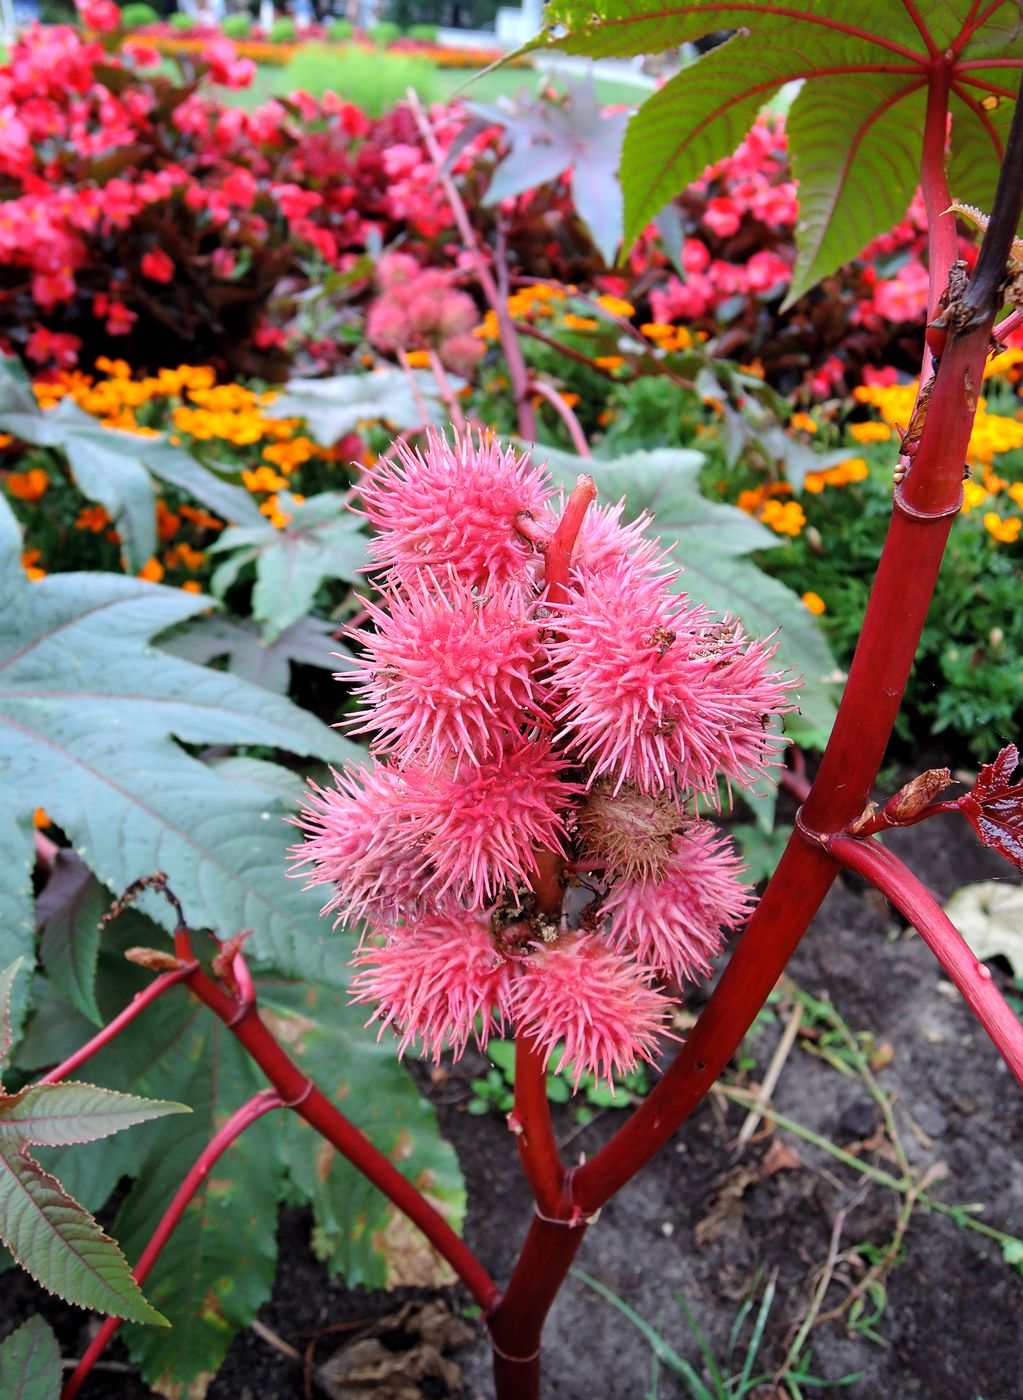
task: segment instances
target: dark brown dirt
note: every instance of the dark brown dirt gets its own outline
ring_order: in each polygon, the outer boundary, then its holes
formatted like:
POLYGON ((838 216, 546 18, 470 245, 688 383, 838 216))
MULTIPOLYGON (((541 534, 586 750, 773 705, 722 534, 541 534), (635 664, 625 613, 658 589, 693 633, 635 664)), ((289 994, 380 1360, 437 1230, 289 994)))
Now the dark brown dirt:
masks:
MULTIPOLYGON (((577 1262, 653 1324, 699 1369, 698 1348, 674 1299, 680 1292, 721 1357, 735 1312, 757 1277, 777 1271, 777 1292, 757 1370, 775 1368, 809 1304, 841 1210, 846 1212, 838 1247, 887 1245, 901 1201, 787 1132, 761 1136, 738 1161, 730 1150, 744 1110, 711 1102, 700 1109, 655 1162, 608 1206, 583 1243, 577 1262), (780 1139, 801 1163, 765 1176, 764 1157, 780 1139), (707 1222, 745 1167, 745 1186, 712 1227, 707 1222)), ((852 879, 837 883, 789 971, 802 990, 831 1000, 851 1028, 892 1047, 892 1062, 878 1072, 914 1170, 944 1162, 948 1175, 932 1190, 942 1201, 984 1203, 983 1220, 1023 1236, 1023 1116, 1019 1089, 918 938, 901 928, 884 902, 852 879)), ((1023 1395, 1023 1277, 1003 1261, 999 1247, 945 1218, 915 1211, 871 1338, 837 1320, 812 1331, 810 1370, 830 1383, 803 1393, 863 1400, 1016 1400, 1023 1395), (835 1382, 854 1370, 863 1378, 845 1389, 835 1382)), ((576 1278, 570 1278, 553 1310, 545 1338, 545 1395, 560 1400, 638 1400, 648 1394, 651 1351, 634 1327, 576 1278)), ((508 1131, 499 1116, 471 1117, 464 1110, 469 1081, 481 1067, 470 1062, 433 1090, 445 1131, 459 1150, 469 1189, 468 1240, 495 1275, 505 1276, 528 1221, 530 1207, 508 1131)), ((376 1317, 396 1306, 393 1296, 350 1291, 328 1281, 307 1248, 308 1220, 303 1211, 285 1210, 281 1220, 281 1262, 274 1296, 261 1320, 301 1351, 312 1334, 354 1319, 376 1317)), ((879 1114, 859 1079, 842 1076, 809 1051, 807 1041, 791 1053, 772 1101, 779 1111, 892 1171, 892 1161, 855 1145, 875 1132, 879 1114)), ((897 835, 890 844, 943 896, 970 880, 1013 877, 1006 866, 949 825, 934 822, 897 835)), ((236 1340, 209 1400, 297 1400, 305 1394, 300 1366, 250 1331, 236 1340)), ((82 1391, 83 1400, 137 1400, 151 1393, 129 1374, 105 1370, 82 1391)), ((3 1333, 37 1307, 40 1295, 27 1279, 9 1274, 3 1279, 3 1333)), ((460 1356, 467 1400, 490 1395, 488 1350, 481 1334, 460 1356)), ((67 1356, 80 1354, 87 1327, 82 1315, 44 1300, 67 1356)), ((609 1112, 573 1137, 570 1152, 593 1152, 621 1119, 609 1112)), ((776 1019, 758 1029, 749 1049, 762 1073, 782 1030, 776 1019)), ((824 1301, 825 1310, 839 1305, 854 1278, 843 1264, 824 1301)), ((689 1393, 664 1371, 658 1393, 665 1400, 689 1393)), ((577 1132, 570 1108, 556 1118, 563 1138, 577 1132)), ((322 1362, 338 1340, 328 1335, 315 1352, 322 1362)))

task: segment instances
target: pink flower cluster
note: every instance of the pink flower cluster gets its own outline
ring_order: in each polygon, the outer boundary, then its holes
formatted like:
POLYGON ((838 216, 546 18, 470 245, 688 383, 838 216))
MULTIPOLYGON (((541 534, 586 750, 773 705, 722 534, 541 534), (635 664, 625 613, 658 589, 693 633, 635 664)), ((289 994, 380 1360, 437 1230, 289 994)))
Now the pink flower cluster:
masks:
POLYGON ((324 911, 365 926, 351 992, 399 1035, 399 1053, 415 1044, 433 1058, 511 1026, 581 1076, 609 1077, 655 1055, 677 1002, 677 983, 706 976, 727 932, 744 922, 752 903, 726 836, 697 814, 698 799, 716 803, 720 783, 750 784, 776 755, 768 720, 786 707, 783 680, 770 670, 771 647, 746 637, 737 621, 716 617, 672 588, 677 578, 664 553, 644 536, 649 517, 622 525, 623 504, 590 510, 575 541, 565 539, 555 490, 545 473, 483 433, 478 438, 429 436, 422 453, 398 442, 359 487, 384 596, 365 604, 372 627, 350 633, 361 651, 342 675, 360 701, 350 727, 375 735, 371 763, 336 775, 333 787, 314 787, 299 821, 306 838, 293 852, 300 871, 332 891, 324 911), (575 546, 565 577, 547 578, 545 564, 575 546))
POLYGON ((444 365, 457 374, 468 374, 486 351, 484 345, 472 332, 480 317, 472 297, 453 287, 449 275, 437 269, 423 269, 415 257, 394 252, 381 258, 377 271, 380 295, 370 306, 367 321, 367 337, 372 345, 383 351, 434 349, 444 365))

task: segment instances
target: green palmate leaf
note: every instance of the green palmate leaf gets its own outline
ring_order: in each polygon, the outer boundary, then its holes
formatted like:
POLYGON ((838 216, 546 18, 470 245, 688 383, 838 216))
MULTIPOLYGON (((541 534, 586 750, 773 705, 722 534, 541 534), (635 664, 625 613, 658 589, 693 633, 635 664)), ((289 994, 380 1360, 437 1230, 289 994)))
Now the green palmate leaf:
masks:
POLYGON ((255 564, 256 580, 252 601, 254 617, 264 624, 263 639, 269 643, 309 612, 320 586, 328 579, 354 580, 366 563, 366 541, 359 518, 347 509, 343 494, 327 491, 298 504, 286 493, 279 494, 280 509, 292 517, 282 529, 265 522, 261 527, 227 529, 212 548, 212 553, 227 553, 231 557, 217 570, 212 582, 213 592, 222 597, 246 565, 255 564))
POLYGON ((929 83, 938 76, 933 55, 946 55, 952 113, 952 189, 955 196, 983 204, 993 189, 1023 58, 1023 38, 1012 3, 982 9, 966 0, 922 0, 913 6, 870 0, 839 8, 830 0, 762 0, 697 0, 680 7, 649 0, 552 0, 545 11, 545 32, 527 48, 547 47, 595 57, 660 52, 715 31, 735 30, 733 37, 675 76, 643 105, 626 133, 621 169, 626 201, 626 246, 671 196, 733 150, 761 107, 788 81, 806 80, 787 126, 793 165, 800 182, 801 216, 797 232, 799 254, 790 300, 848 259, 903 214, 918 180, 920 115, 929 83))
MULTIPOLYGON (((28 968, 34 964, 34 927, 32 875, 35 861, 32 809, 16 806, 7 781, 6 763, 0 752, 0 850, 3 862, 0 877, 0 969, 18 957, 24 959, 28 968)), ((11 1008, 11 1023, 16 1031, 20 1025, 26 1001, 28 978, 18 986, 11 1008)))
POLYGON ((184 1104, 144 1099, 83 1083, 62 1082, 31 1086, 14 1095, 0 1097, 0 1141, 7 1144, 58 1147, 96 1141, 143 1122, 173 1114, 191 1112, 184 1104))
POLYGON ((237 620, 214 616, 200 619, 185 630, 161 641, 161 646, 176 656, 202 664, 225 658, 231 673, 248 682, 279 694, 288 693, 292 665, 301 664, 329 670, 336 670, 336 657, 341 644, 334 638, 335 626, 315 617, 303 617, 278 633, 271 642, 264 639, 261 629, 250 619, 237 620))
POLYGON ((18 1262, 45 1288, 72 1303, 139 1322, 165 1324, 166 1320, 145 1301, 118 1246, 101 1229, 91 1215, 65 1192, 58 1181, 28 1155, 26 1146, 0 1136, 0 1237, 18 1262))
MULTIPOLYGON (((273 404, 263 410, 272 417, 302 417, 319 443, 329 445, 366 423, 385 423, 398 431, 419 426, 422 420, 419 402, 425 405, 433 423, 442 424, 447 413, 433 375, 426 371, 411 371, 407 374, 398 368, 389 367, 364 374, 340 376, 326 379, 294 379, 288 382, 273 404)), ((452 388, 460 388, 466 381, 448 375, 452 388)))
POLYGON ((786 587, 763 573, 747 556, 780 545, 779 537, 741 510, 706 499, 699 491, 698 478, 703 459, 700 453, 664 449, 633 453, 606 463, 544 448, 543 452, 555 477, 568 487, 582 470, 593 475, 604 500, 626 499, 624 520, 632 520, 647 510, 655 517, 649 532, 672 550, 674 558, 685 567, 678 587, 693 599, 719 612, 738 616, 750 634, 764 638, 778 632, 776 662, 800 681, 796 688, 800 714, 786 716, 785 731, 803 744, 823 745, 835 716, 834 684, 838 669, 821 630, 799 598, 786 587))
POLYGON ((23 961, 19 958, 0 972, 0 1071, 5 1064, 13 1045, 13 1037, 10 1012, 13 988, 23 961))
POLYGON ((100 938, 100 922, 110 905, 110 895, 73 851, 61 850, 56 856, 50 877, 36 904, 36 914, 41 934, 40 956, 51 978, 77 1009, 97 1026, 103 1023, 95 998, 95 977, 100 938))
MULTIPOLYGON (((330 978, 325 940, 319 930, 317 897, 283 874, 289 832, 260 790, 224 779, 180 744, 257 744, 342 763, 360 752, 312 716, 287 701, 226 674, 186 663, 150 647, 151 637, 183 621, 204 605, 193 596, 118 576, 95 573, 54 575, 30 585, 19 566, 20 538, 9 510, 0 502, 0 762, 7 808, 22 816, 43 804, 102 883, 117 892, 142 875, 165 869, 192 922, 229 936, 243 928, 255 929, 255 949, 294 973, 330 978)), ((0 861, 23 866, 22 827, 0 825, 0 861)))
POLYGON ((33 1316, 6 1339, 0 1348, 0 1394, 7 1400, 59 1400, 62 1377, 59 1349, 52 1331, 41 1317, 33 1316))

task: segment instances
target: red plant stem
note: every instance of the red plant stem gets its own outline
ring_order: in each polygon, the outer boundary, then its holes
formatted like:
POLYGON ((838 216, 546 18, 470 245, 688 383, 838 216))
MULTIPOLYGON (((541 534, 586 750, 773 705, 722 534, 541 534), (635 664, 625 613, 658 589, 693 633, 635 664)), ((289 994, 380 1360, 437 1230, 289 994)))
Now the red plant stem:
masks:
POLYGON ((40 1079, 39 1083, 50 1084, 61 1081, 110 1043, 129 1024, 144 1010, 167 991, 189 978, 197 967, 193 960, 178 968, 162 973, 134 998, 118 1015, 68 1058, 40 1079))
POLYGON ((567 503, 558 526, 547 548, 545 562, 546 601, 555 606, 562 604, 567 598, 567 586, 572 555, 586 510, 596 497, 597 489, 594 480, 588 475, 583 474, 577 477, 576 483, 567 503))
POLYGON ((994 327, 992 333, 993 339, 1000 341, 1018 329, 1023 325, 1023 310, 1019 309, 1012 312, 994 327))
POLYGON ((434 350, 428 351, 430 367, 437 385, 439 394, 449 413, 453 427, 459 432, 464 432, 466 425, 465 416, 452 388, 444 367, 434 350))
POLYGON ((576 452, 581 457, 591 457, 590 448, 578 418, 562 395, 552 386, 541 380, 531 379, 529 383, 530 391, 542 398, 553 407, 566 427, 576 452))
MULTIPOLYGON (((965 337, 952 337, 940 365, 918 451, 904 486, 895 493, 895 507, 859 642, 832 735, 804 809, 803 818, 693 1032, 653 1091, 595 1157, 570 1174, 566 1187, 578 1215, 590 1216, 649 1161, 705 1096, 754 1021, 828 891, 837 869, 824 844, 859 818, 879 768, 915 654, 948 534, 960 504, 963 461, 976 406, 971 386, 980 384, 991 319, 965 337)), ((520 1357, 537 1347, 546 1311, 578 1247, 580 1231, 535 1221, 504 1298, 492 1319, 492 1331, 501 1351, 520 1357)), ((934 286, 943 291, 956 248, 940 218, 948 203, 944 166, 948 75, 934 67, 921 170, 926 205, 934 220, 930 261, 934 286)), ((538 1379, 523 1387, 496 1366, 497 1400, 532 1400, 538 1392, 538 1379)))
POLYGON ((829 852, 843 867, 860 874, 883 893, 924 939, 979 1021, 1018 1081, 1023 1085, 1023 1026, 993 982, 990 971, 974 955, 954 925, 916 875, 889 851, 875 841, 839 837, 828 842, 829 852))
POLYGON ((424 423, 432 423, 432 416, 428 410, 420 390, 406 352, 403 348, 399 348, 397 352, 397 358, 403 370, 418 413, 424 423))
POLYGON ((41 831, 37 830, 34 833, 34 844, 37 863, 47 870, 51 869, 60 851, 60 847, 50 838, 41 831))
POLYGON ((415 91, 411 87, 406 94, 409 106, 446 198, 464 247, 470 256, 476 276, 488 304, 495 314, 516 406, 520 436, 530 441, 536 441, 536 418, 529 396, 529 373, 506 302, 500 293, 456 185, 446 166, 444 155, 415 91))
MULTIPOLYGON (((221 1156, 249 1126, 270 1111, 286 1105, 273 1090, 264 1090, 251 1098, 233 1113, 204 1148, 183 1180, 152 1235, 132 1273, 137 1282, 142 1285, 190 1203, 221 1156)), ((121 1318, 107 1316, 61 1392, 61 1400, 73 1400, 121 1323, 121 1318)))

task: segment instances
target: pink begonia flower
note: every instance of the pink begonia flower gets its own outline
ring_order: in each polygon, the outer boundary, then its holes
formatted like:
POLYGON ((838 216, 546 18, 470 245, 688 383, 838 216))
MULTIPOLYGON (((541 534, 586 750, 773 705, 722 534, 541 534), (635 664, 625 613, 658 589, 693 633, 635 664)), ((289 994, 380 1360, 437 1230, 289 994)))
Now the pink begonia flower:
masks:
POLYGON ((68 333, 54 332, 43 326, 37 326, 30 335, 25 347, 25 356, 37 364, 54 363, 62 368, 69 369, 76 366, 82 343, 81 338, 68 333))
POLYGON ((534 549, 518 528, 521 516, 538 521, 554 491, 540 471, 529 465, 528 453, 519 457, 512 449, 502 448, 494 435, 483 430, 475 440, 470 434, 449 446, 437 433, 428 432, 424 451, 415 450, 402 441, 395 443, 392 463, 381 459, 361 477, 359 489, 365 513, 375 528, 369 547, 376 564, 397 579, 413 579, 427 566, 439 571, 451 567, 471 585, 488 578, 497 584, 519 578, 534 549))
POLYGON ((445 579, 429 573, 391 592, 386 610, 371 602, 364 602, 374 631, 350 629, 347 635, 362 646, 364 655, 354 657, 338 679, 353 681, 365 709, 345 722, 357 733, 373 730, 375 751, 396 753, 400 764, 415 760, 431 764, 454 758, 456 773, 463 758, 473 765, 497 756, 526 723, 542 723, 544 717, 535 700, 533 671, 538 659, 538 623, 528 616, 522 589, 515 584, 495 585, 483 596, 453 575, 445 579))
POLYGON ((212 82, 233 89, 239 89, 250 85, 257 69, 250 59, 239 59, 235 45, 229 39, 219 36, 207 43, 200 52, 200 60, 209 65, 209 77, 212 82))
POLYGON ((141 260, 140 267, 143 276, 149 280, 164 284, 170 283, 173 279, 175 271, 174 261, 161 249, 157 248, 150 250, 144 254, 141 260))
POLYGON ((112 32, 118 29, 121 23, 121 13, 119 7, 111 0, 78 0, 78 12, 84 27, 101 33, 112 32))
POLYGON ((875 290, 874 303, 879 313, 890 322, 916 322, 925 314, 927 305, 928 277, 927 271, 919 262, 911 261, 901 268, 893 279, 879 282, 875 290))
POLYGON ((737 233, 741 223, 740 213, 731 197, 715 197, 708 201, 701 220, 720 238, 728 238, 737 233))

